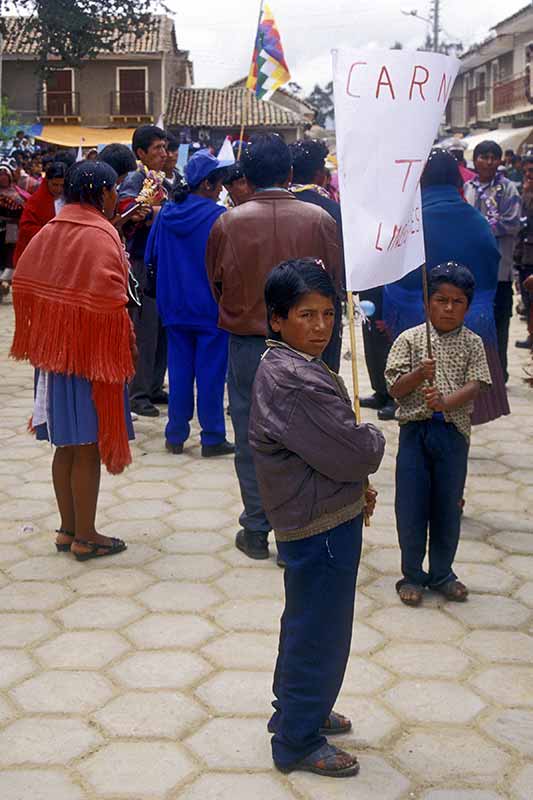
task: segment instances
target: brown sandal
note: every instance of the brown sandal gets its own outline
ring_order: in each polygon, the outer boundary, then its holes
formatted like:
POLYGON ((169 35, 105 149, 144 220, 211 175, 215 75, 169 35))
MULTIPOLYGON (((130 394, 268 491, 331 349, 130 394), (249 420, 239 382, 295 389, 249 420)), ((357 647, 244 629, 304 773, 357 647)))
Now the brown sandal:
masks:
POLYGON ((406 605, 413 607, 419 606, 421 604, 423 597, 423 590, 421 586, 410 583, 406 578, 399 580, 396 584, 396 590, 402 602, 406 605))
POLYGON ((100 544, 96 542, 84 540, 75 540, 70 550, 78 561, 86 561, 91 559, 109 556, 125 551, 128 545, 120 539, 115 538, 111 538, 111 545, 100 544), (74 548, 79 545, 85 549, 82 551, 78 551, 74 548))
POLYGON ((332 711, 325 723, 319 730, 319 734, 327 736, 345 734, 351 731, 352 727, 352 723, 350 719, 336 712, 332 711))
POLYGON ((468 588, 458 580, 454 579, 436 587, 430 587, 436 592, 440 593, 448 600, 452 602, 466 602, 469 592, 468 588))

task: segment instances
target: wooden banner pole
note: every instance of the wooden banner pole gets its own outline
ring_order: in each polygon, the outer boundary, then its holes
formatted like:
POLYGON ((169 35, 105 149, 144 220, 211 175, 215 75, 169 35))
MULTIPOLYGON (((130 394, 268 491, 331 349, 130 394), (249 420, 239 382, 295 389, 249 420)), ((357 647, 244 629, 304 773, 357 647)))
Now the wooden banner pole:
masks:
MULTIPOLYGON (((354 304, 352 291, 347 291, 347 297, 350 343, 351 357, 353 396, 354 394, 353 406, 357 424, 361 424, 361 412, 358 368, 357 345, 355 326, 354 304)), ((365 527, 370 527, 370 516, 365 512, 364 517, 365 527)), ((365 492, 369 487, 369 483, 366 479, 364 486, 365 492)))
POLYGON ((428 354, 429 359, 433 359, 433 354, 431 338, 430 316, 429 309, 429 297, 428 280, 426 264, 424 263, 421 268, 422 272, 423 297, 425 312, 425 318, 426 334, 428 354))

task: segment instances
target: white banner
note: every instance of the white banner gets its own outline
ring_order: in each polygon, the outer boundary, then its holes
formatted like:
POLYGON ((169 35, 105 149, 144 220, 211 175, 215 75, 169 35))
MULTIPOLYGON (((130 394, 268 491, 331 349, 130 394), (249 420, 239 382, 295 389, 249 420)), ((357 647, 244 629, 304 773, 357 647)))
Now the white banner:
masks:
POLYGON ((459 67, 458 59, 435 53, 398 50, 360 50, 340 49, 333 52, 336 133, 347 280, 347 289, 355 292, 395 281, 425 262, 419 180, 433 143, 459 67))

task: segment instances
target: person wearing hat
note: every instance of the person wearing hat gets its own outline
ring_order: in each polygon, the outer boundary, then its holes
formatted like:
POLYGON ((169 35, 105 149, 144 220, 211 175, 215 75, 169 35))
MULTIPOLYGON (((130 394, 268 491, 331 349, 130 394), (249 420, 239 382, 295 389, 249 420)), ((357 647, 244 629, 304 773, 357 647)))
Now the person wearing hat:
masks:
POLYGON ((194 383, 197 391, 197 413, 201 428, 202 457, 223 456, 234 452, 234 445, 227 441, 223 401, 228 358, 228 334, 217 327, 218 307, 211 293, 205 263, 207 242, 212 226, 226 209, 217 203, 228 162, 220 161, 206 150, 201 150, 190 159, 185 169, 186 186, 175 189, 174 200, 163 207, 150 232, 145 253, 145 263, 156 268, 156 297, 159 314, 167 335, 169 387, 168 422, 165 433, 167 452, 180 455, 190 434, 190 422, 194 413, 194 383))

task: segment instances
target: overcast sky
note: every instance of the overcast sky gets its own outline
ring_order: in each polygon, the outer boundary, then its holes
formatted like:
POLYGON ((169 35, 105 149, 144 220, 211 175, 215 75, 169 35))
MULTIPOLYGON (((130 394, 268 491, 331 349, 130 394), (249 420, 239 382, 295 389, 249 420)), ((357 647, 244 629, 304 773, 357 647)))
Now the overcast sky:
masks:
MULTIPOLYGON (((421 16, 429 17, 429 0, 268 0, 280 30, 286 58, 293 78, 308 91, 315 83, 326 84, 331 78, 330 49, 341 46, 359 46, 389 47, 397 40, 414 49, 424 41, 428 25, 418 20, 401 14, 401 10, 417 9, 421 16)), ((259 4, 258 0, 166 0, 169 7, 175 11, 178 47, 190 50, 194 65, 196 86, 222 87, 241 77, 248 72, 256 29, 259 4)), ((525 0, 441 0, 441 26, 449 40, 460 40, 468 46, 487 37, 491 26, 526 5, 525 0)))

